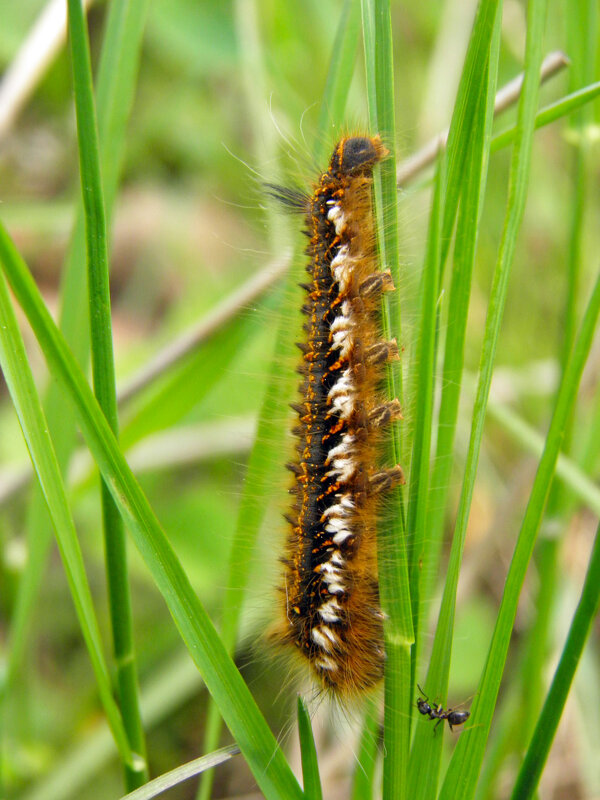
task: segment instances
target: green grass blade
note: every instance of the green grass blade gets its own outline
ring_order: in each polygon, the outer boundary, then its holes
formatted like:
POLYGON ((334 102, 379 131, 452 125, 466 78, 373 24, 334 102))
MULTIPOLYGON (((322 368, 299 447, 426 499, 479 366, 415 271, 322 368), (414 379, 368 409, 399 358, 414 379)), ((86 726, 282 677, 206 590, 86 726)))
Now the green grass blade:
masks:
MULTIPOLYGON (((68 23, 74 83, 82 194, 85 222, 93 381, 95 396, 113 432, 118 436, 118 422, 110 302, 108 255, 105 210, 100 166, 99 145, 94 102, 88 38, 81 0, 68 0, 68 23)), ((124 764, 126 789, 132 790, 147 782, 148 770, 145 761, 146 747, 139 706, 137 671, 133 641, 131 600, 129 591, 125 535, 122 519, 106 485, 101 482, 101 498, 108 594, 119 701, 131 748, 141 757, 135 761, 135 771, 124 764)))
POLYGON ((240 751, 235 745, 230 745, 186 763, 154 779, 138 789, 123 796, 120 800, 149 800, 191 778, 203 773, 207 770, 212 769, 228 761, 240 751))
POLYGON ((249 691, 219 638, 204 608, 200 603, 138 483, 129 468, 106 421, 61 334, 54 324, 24 263, 4 230, 0 226, 0 257, 13 290, 28 318, 48 362, 49 369, 71 397, 82 432, 142 556, 177 625, 179 631, 257 781, 267 798, 300 798, 302 793, 285 759, 249 691))
POLYGON ((600 527, 596 534, 581 596, 573 618, 565 644, 541 713, 536 725, 533 736, 522 764, 511 796, 512 800, 525 800, 531 797, 536 789, 562 714, 567 697, 591 627, 600 609, 600 527))
MULTIPOLYGON (((448 138, 444 219, 441 238, 441 267, 442 271, 460 196, 463 195, 455 255, 455 267, 450 288, 448 329, 436 454, 431 481, 431 495, 428 499, 427 518, 422 524, 427 528, 428 545, 422 562, 415 558, 413 563, 420 563, 422 602, 428 605, 432 586, 436 576, 443 530, 445 500, 452 463, 452 454, 463 363, 465 327, 470 291, 470 277, 473 268, 477 228, 487 168, 487 145, 491 123, 496 84, 498 49, 498 4, 481 2, 475 21, 459 86, 448 138), (493 68, 489 70, 490 48, 493 54, 493 68), (496 35, 494 40, 494 22, 496 22, 496 35)), ((430 690, 444 698, 446 692, 452 624, 446 640, 438 640, 439 651, 435 660, 439 674, 427 682, 430 690)), ((437 781, 435 769, 430 770, 428 776, 419 781, 417 771, 411 768, 411 790, 426 794, 429 780, 437 781)), ((422 739, 421 744, 413 748, 412 763, 417 764, 421 758, 421 747, 428 749, 435 746, 427 739, 422 739)), ((417 636, 416 659, 420 650, 420 642, 417 636)), ((423 729, 417 736, 427 736, 423 729)))
MULTIPOLYGON (((515 732, 510 742, 512 752, 521 757, 532 734, 534 722, 539 713, 546 690, 545 672, 548 650, 548 639, 551 634, 553 613, 561 572, 559 561, 562 543, 559 537, 542 535, 535 554, 536 568, 539 579, 535 602, 535 618, 525 642, 525 650, 520 676, 520 697, 513 727, 515 732)), ((573 163, 575 194, 571 201, 572 206, 566 276, 566 291, 562 292, 564 304, 559 362, 562 373, 574 342, 579 312, 581 274, 584 267, 582 251, 583 211, 585 204, 588 171, 585 162, 587 127, 593 120, 593 108, 589 103, 571 115, 570 125, 581 145, 575 150, 573 163)), ((593 80, 595 73, 596 36, 582 35, 585 30, 597 30, 597 3, 588 1, 574 5, 567 17, 567 50, 571 55, 571 66, 569 72, 569 89, 575 90, 593 80)), ((557 530, 570 512, 564 483, 555 479, 548 499, 546 517, 557 530)), ((536 123, 553 118, 556 114, 572 112, 575 107, 569 100, 575 96, 571 95, 556 104, 554 114, 549 115, 542 111, 536 117, 536 123)), ((562 447, 565 453, 572 449, 571 439, 575 420, 572 415, 566 426, 562 447)), ((560 470, 560 458, 556 470, 558 478, 560 470)), ((585 103, 585 90, 580 99, 585 103)))
POLYGON ((353 76, 360 31, 360 0, 345 0, 333 45, 324 93, 321 100, 314 151, 315 162, 320 165, 324 163, 328 156, 331 148, 332 130, 337 135, 344 116, 348 94, 353 76))
POLYGON ((376 41, 375 18, 375 9, 374 0, 361 0, 361 10, 362 28, 365 62, 366 87, 368 107, 369 122, 372 129, 378 130, 378 114, 377 97, 376 74, 376 41))
POLYGON ((442 798, 472 797, 481 764, 509 645, 520 592, 544 511, 564 433, 565 425, 573 409, 582 372, 587 359, 600 313, 600 279, 599 275, 581 325, 580 332, 562 379, 543 454, 540 461, 511 563, 507 576, 500 609, 479 690, 474 700, 469 728, 461 737, 446 777, 442 798))
POLYGON ((109 673, 102 650, 101 638, 74 524, 70 512, 62 479, 21 336, 10 300, 4 276, 0 280, 0 362, 19 420, 32 462, 42 489, 55 530, 62 558, 77 614, 95 674, 99 692, 122 762, 133 768, 133 759, 119 710, 113 698, 109 673))
MULTIPOLYGON (((480 366, 480 374, 473 414, 473 422, 452 550, 449 576, 460 560, 474 486, 493 366, 506 297, 509 276, 518 233, 523 216, 528 182, 535 113, 538 94, 545 6, 534 5, 529 19, 525 74, 518 114, 519 133, 512 158, 506 218, 489 303, 480 366)), ((465 797, 472 796, 480 765, 475 758, 460 755, 467 743, 475 740, 473 729, 467 736, 461 737, 440 795, 445 798, 456 797, 456 792, 465 792, 465 797), (463 764, 462 770, 457 766, 463 764)), ((455 590, 446 585, 438 628, 447 625, 452 629, 455 590)))
POLYGON ((409 560, 411 566, 410 583, 410 593, 413 610, 413 625, 416 641, 413 656, 414 663, 418 663, 421 612, 425 607, 423 593, 425 551, 430 551, 427 517, 427 504, 429 496, 431 446, 436 358, 436 338, 437 334, 441 244, 440 240, 443 215, 446 160, 442 152, 438 159, 435 177, 428 232, 428 237, 420 291, 421 303, 415 357, 418 368, 412 388, 414 397, 419 399, 415 406, 414 428, 407 514, 407 531, 411 546, 409 560))
MULTIPOLYGON (((221 619, 220 631, 223 643, 228 652, 232 652, 236 643, 245 596, 252 570, 252 555, 260 527, 267 511, 269 494, 277 471, 282 467, 280 454, 287 418, 281 411, 293 395, 293 388, 296 382, 295 374, 281 375, 280 365, 295 357, 293 343, 295 327, 290 321, 290 315, 283 313, 281 318, 263 402, 260 410, 256 436, 248 462, 243 491, 239 507, 235 533, 232 545, 221 619)), ((210 704, 208 712, 204 745, 206 749, 213 749, 218 741, 221 728, 221 712, 215 704, 210 704)), ((299 307, 298 297, 297 275, 292 268, 280 298, 286 297, 290 309, 299 307)), ((199 800, 209 799, 212 783, 211 775, 202 779, 199 800)))
POLYGON ((297 703, 298 726, 301 755, 304 792, 306 800, 322 800, 323 797, 322 792, 317 759, 317 754, 310 719, 302 697, 298 694, 297 703))
MULTIPOLYGON (((472 115, 471 143, 467 150, 458 220, 453 270, 448 301, 448 316, 436 454, 431 482, 432 488, 425 528, 429 543, 422 556, 423 586, 423 602, 427 605, 433 601, 432 593, 438 566, 444 527, 444 513, 453 459, 453 451, 464 362, 465 336, 477 239, 477 222, 480 217, 486 183, 490 136, 493 113, 500 37, 500 15, 498 15, 490 46, 490 52, 482 71, 482 85, 472 115)), ((447 694, 454 624, 454 603, 464 542, 465 529, 456 527, 443 598, 424 690, 437 700, 445 700, 447 694)), ((432 735, 430 720, 419 715, 411 755, 409 794, 416 799, 431 797, 437 789, 441 759, 442 736, 432 735), (420 766, 424 763, 430 765, 424 775, 420 766)))
POLYGON ((363 727, 357 753, 354 774, 351 800, 372 800, 374 793, 374 785, 375 769, 377 761, 379 732, 379 715, 377 704, 372 701, 366 705, 363 727))
MULTIPOLYGON (((426 587, 423 597, 430 598, 437 577, 444 527, 448 491, 454 458, 454 443, 462 381, 467 323, 478 231, 478 225, 473 222, 480 219, 487 177, 489 158, 489 146, 497 78, 500 15, 498 15, 496 32, 491 44, 490 56, 482 74, 482 88, 486 83, 483 78, 487 74, 487 92, 481 92, 472 119, 472 127, 469 134, 471 141, 465 165, 458 216, 453 268, 447 303, 448 312, 441 389, 441 398, 437 430, 437 439, 428 509, 428 533, 429 545, 423 570, 426 587)), ((445 680, 440 684, 435 683, 432 690, 445 696, 445 680)))
MULTIPOLYGON (((536 429, 529 425, 509 407, 490 401, 488 405, 489 416, 501 425, 522 447, 538 457, 542 454, 545 442, 544 438, 536 429)), ((600 517, 600 489, 594 481, 570 458, 560 454, 556 468, 556 475, 575 495, 585 505, 595 514, 600 517)))
MULTIPOLYGON (((543 108, 535 116, 535 130, 573 113, 592 101, 600 95, 600 82, 595 82, 562 98, 554 103, 543 108)), ((495 135, 492 140, 491 151, 496 152, 514 142, 518 127, 514 125, 495 135)))
POLYGON ((98 70, 96 97, 101 166, 107 225, 109 230, 118 186, 125 145, 125 133, 134 99, 145 21, 150 0, 113 0, 109 6, 98 70))
POLYGON ((481 71, 490 50, 490 44, 498 12, 502 5, 501 0, 481 0, 477 11, 461 77, 447 140, 447 187, 445 195, 445 213, 442 234, 442 248, 441 262, 443 268, 449 246, 460 195, 460 177, 464 172, 465 162, 469 148, 477 97, 481 87, 481 71))
MULTIPOLYGON (((379 578, 382 607, 387 616, 384 630, 386 653, 384 696, 384 728, 383 795, 385 799, 405 797, 410 735, 410 715, 411 649, 414 639, 409 590, 402 492, 397 488, 390 499, 390 512, 378 527, 378 552, 386 556, 379 559, 379 578)), ((390 153, 390 157, 382 162, 374 177, 374 196, 380 259, 384 268, 389 268, 396 286, 400 286, 399 250, 396 185, 394 78, 390 9, 388 0, 362 0, 364 51, 370 126, 372 131, 378 131, 390 153)), ((396 292, 391 302, 387 297, 383 307, 382 324, 384 336, 394 335, 401 341, 400 307, 396 292)), ((388 369, 388 394, 402 401, 401 370, 397 367, 388 369)), ((392 429, 391 453, 395 463, 402 463, 399 428, 392 429)))
MULTIPOLYGON (((110 218, 117 186, 124 135, 136 79, 143 27, 148 0, 116 0, 110 4, 98 78, 98 116, 107 219, 110 218)), ((27 522, 27 534, 29 558, 19 585, 10 631, 8 680, 17 675, 25 652, 29 627, 52 534, 52 530, 42 493, 36 488, 30 506, 27 522)), ((85 299, 85 248, 83 215, 80 211, 75 226, 75 230, 61 290, 62 296, 61 329, 80 363, 87 360, 89 333, 87 306, 85 299)), ((51 382, 45 404, 46 418, 52 435, 58 463, 63 474, 76 441, 75 423, 65 419, 63 394, 59 387, 51 382)))

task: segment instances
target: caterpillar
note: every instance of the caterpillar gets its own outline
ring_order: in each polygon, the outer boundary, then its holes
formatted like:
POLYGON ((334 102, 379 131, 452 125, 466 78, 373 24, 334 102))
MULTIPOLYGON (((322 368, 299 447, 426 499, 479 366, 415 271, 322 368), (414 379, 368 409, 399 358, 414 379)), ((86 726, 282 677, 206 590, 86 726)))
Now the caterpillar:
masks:
MULTIPOLYGON (((381 680, 384 665, 383 622, 377 580, 376 523, 381 494, 404 480, 400 466, 380 470, 376 465, 384 428, 402 415, 398 399, 383 403, 380 389, 386 362, 399 359, 397 342, 380 340, 380 305, 383 292, 395 290, 390 272, 378 269, 373 213, 372 190, 374 166, 389 154, 378 135, 344 137, 335 146, 327 171, 322 174, 310 197, 304 199, 309 281, 301 286, 306 293, 303 307, 305 340, 297 344, 303 354, 300 366, 300 402, 291 404, 300 419, 295 429, 297 460, 287 465, 294 476, 294 505, 286 517, 290 527, 283 563, 283 614, 272 635, 280 643, 293 644, 307 661, 318 686, 342 698, 370 689, 381 680)), ((287 189, 282 198, 289 204, 296 200, 287 189)))

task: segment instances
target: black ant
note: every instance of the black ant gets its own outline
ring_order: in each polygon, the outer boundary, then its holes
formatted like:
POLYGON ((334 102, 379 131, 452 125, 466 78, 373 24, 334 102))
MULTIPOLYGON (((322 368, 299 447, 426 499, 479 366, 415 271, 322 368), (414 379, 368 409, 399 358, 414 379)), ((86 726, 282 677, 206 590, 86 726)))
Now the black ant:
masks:
POLYGON ((419 690, 423 696, 417 699, 417 708, 421 714, 437 721, 434 730, 434 732, 443 720, 447 720, 451 732, 454 726, 462 725, 466 722, 470 715, 470 711, 459 711, 452 709, 444 710, 441 704, 434 703, 430 703, 429 699, 422 688, 417 684, 419 690))

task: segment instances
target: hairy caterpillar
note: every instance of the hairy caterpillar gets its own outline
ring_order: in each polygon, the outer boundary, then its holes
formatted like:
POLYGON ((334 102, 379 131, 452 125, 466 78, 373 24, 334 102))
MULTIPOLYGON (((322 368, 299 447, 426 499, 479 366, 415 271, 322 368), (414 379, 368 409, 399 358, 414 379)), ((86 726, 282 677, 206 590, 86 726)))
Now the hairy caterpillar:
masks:
POLYGON ((403 480, 402 468, 378 469, 377 458, 382 428, 401 417, 399 401, 381 402, 379 391, 386 362, 399 358, 396 341, 381 341, 379 325, 381 293, 395 289, 389 272, 378 270, 372 206, 372 174, 375 164, 389 154, 379 136, 343 138, 336 146, 327 171, 321 175, 311 197, 300 200, 288 190, 283 191, 284 202, 302 206, 306 214, 310 281, 305 284, 305 340, 297 344, 302 352, 300 402, 291 405, 300 417, 294 432, 297 438, 297 461, 288 465, 294 476, 295 503, 286 518, 291 526, 284 557, 283 618, 272 635, 278 642, 293 643, 306 658, 319 685, 342 697, 369 689, 380 681, 384 665, 383 615, 380 609, 377 577, 376 530, 378 495, 403 480))

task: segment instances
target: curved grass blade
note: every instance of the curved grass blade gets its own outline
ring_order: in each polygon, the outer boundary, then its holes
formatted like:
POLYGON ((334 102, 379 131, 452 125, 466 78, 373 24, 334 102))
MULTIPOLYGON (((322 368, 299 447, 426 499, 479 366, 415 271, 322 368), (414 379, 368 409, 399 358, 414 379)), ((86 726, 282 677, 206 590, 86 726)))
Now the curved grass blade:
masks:
POLYGON ((49 314, 25 265, 4 229, 0 225, 0 258, 13 290, 26 314, 40 344, 52 373, 72 399, 82 432, 142 556, 177 625, 179 631, 257 781, 267 798, 300 798, 302 793, 284 757, 244 682, 217 634, 204 608, 197 598, 148 501, 130 470, 99 407, 80 369, 49 314))
POLYGON ((186 763, 154 779, 138 789, 123 796, 120 800, 150 800, 171 788, 178 785, 191 778, 228 761, 240 752, 238 746, 230 745, 186 763))
POLYGON ((120 712, 113 698, 109 673, 102 650, 101 638, 74 524, 69 509, 64 486, 19 329, 9 296, 4 276, 0 276, 0 362, 35 470, 52 520, 78 618, 95 674, 99 692, 122 762, 133 770, 134 762, 120 712))

